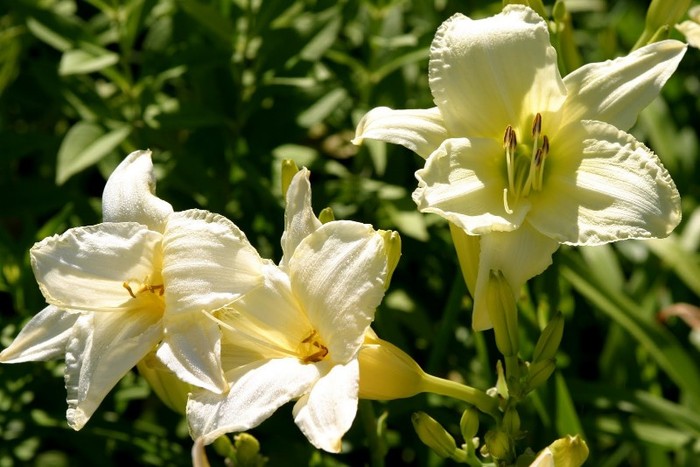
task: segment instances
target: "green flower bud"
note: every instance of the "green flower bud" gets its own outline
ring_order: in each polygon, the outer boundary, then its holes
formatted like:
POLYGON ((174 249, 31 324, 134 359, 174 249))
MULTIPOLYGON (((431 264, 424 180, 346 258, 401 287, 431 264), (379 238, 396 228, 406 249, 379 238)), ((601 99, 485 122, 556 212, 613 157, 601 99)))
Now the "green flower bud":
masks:
POLYGON ((494 459, 503 460, 507 461, 513 457, 513 445, 511 436, 507 433, 501 430, 491 430, 486 433, 484 441, 487 450, 494 459))
POLYGON ((479 413, 477 409, 473 406, 469 406, 464 412, 460 420, 460 429, 462 436, 465 441, 470 440, 475 437, 478 431, 479 425, 479 413))
POLYGON ((155 353, 151 352, 137 364, 137 368, 142 377, 146 380, 157 396, 167 406, 174 411, 184 415, 189 392, 190 393, 194 389, 191 385, 180 380, 177 376, 155 357, 155 353))
POLYGON ((282 161, 281 176, 281 184, 282 194, 285 198, 288 189, 294 176, 299 170, 296 164, 293 160, 286 159, 282 161))
POLYGON ((240 433, 234 437, 235 449, 236 465, 242 467, 256 467, 264 465, 266 461, 264 457, 260 455, 260 445, 257 439, 248 433, 240 433))
POLYGON ((387 274, 385 282, 385 289, 388 289, 393 273, 399 261, 401 254, 401 237, 397 232, 391 231, 379 230, 379 232, 382 236, 384 240, 384 244, 387 257, 387 274))
POLYGON ((464 230, 450 222, 450 231, 464 280, 471 295, 473 298, 476 287, 476 281, 478 270, 480 251, 480 237, 466 234, 464 230))
POLYGON ((504 356, 508 357, 517 355, 519 346, 518 321, 517 310, 514 293, 511 287, 500 270, 490 270, 488 282, 486 289, 486 297, 489 315, 492 322, 495 335, 496 344, 499 350, 504 356))
POLYGON ((530 365, 529 369, 527 387, 527 392, 531 391, 543 384, 552 374, 556 367, 555 361, 553 358, 548 360, 541 360, 530 365))
POLYGON ((587 459, 589 452, 587 445, 577 434, 576 436, 567 436, 556 441, 550 444, 549 448, 553 455, 554 465, 557 467, 580 467, 587 459))
POLYGON ((558 311, 542 332, 536 344, 533 354, 533 363, 543 360, 548 360, 554 358, 561 342, 563 334, 564 320, 563 315, 558 311))
POLYGON ((416 412, 411 417, 414 428, 422 442, 432 449, 437 455, 443 458, 451 457, 455 456, 457 449, 456 443, 453 437, 433 418, 423 412, 416 412))
POLYGON ((514 407, 510 406, 506 411, 503 416, 502 423, 503 428, 506 432, 515 437, 520 433, 520 423, 521 423, 519 415, 517 411, 514 407))
POLYGON ((327 223, 335 220, 335 217, 332 208, 328 207, 325 207, 319 214, 319 220, 322 224, 326 224, 327 223))

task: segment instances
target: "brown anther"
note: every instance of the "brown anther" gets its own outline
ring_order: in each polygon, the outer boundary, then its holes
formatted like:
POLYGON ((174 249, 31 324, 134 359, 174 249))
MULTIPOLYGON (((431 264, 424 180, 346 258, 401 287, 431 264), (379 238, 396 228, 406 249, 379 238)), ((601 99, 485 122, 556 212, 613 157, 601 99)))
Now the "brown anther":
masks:
POLYGON ((534 137, 538 137, 541 132, 542 118, 540 113, 537 113, 534 118, 532 126, 532 136, 534 137))
POLYGON ((324 346, 314 342, 314 346, 315 346, 321 349, 319 351, 307 356, 302 359, 303 363, 315 363, 321 361, 325 358, 328 353, 328 349, 324 346))
POLYGON ((505 131, 503 141, 503 147, 506 149, 510 147, 512 143, 512 141, 515 136, 514 130, 513 130, 512 126, 508 125, 505 131))
POLYGON ((136 297, 131 288, 129 284, 125 281, 122 285, 127 290, 129 294, 132 298, 136 298, 136 297))
POLYGON ((164 294, 164 285, 160 284, 161 285, 150 285, 144 288, 146 290, 152 293, 156 293, 156 291, 160 297, 164 294))
MULTIPOLYGON (((310 334, 309 336, 302 340, 302 343, 308 343, 316 336, 317 332, 316 330, 313 330, 310 334)), ((316 344, 315 342, 314 344, 316 344)))
POLYGON ((538 148, 535 154, 534 159, 534 163, 537 168, 541 165, 543 157, 543 152, 544 154, 543 148, 538 148))
POLYGON ((545 157, 546 157, 549 151, 549 141, 547 136, 545 134, 543 137, 542 148, 542 149, 544 156, 545 157))

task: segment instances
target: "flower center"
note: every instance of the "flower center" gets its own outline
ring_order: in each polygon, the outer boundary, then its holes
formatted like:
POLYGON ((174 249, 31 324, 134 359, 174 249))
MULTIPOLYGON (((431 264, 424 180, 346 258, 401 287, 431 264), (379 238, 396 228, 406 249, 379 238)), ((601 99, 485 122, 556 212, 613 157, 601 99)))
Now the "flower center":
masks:
POLYGON ((302 340, 299 346, 298 353, 300 360, 304 363, 314 363, 322 361, 328 354, 328 349, 321 340, 316 330, 313 330, 306 338, 302 340))
POLYGON ((508 187, 504 189, 503 197, 504 207, 508 214, 514 213, 509 204, 516 204, 519 199, 527 197, 532 190, 538 191, 542 190, 544 167, 549 151, 549 138, 541 133, 542 119, 541 114, 537 113, 533 121, 531 134, 532 140, 532 146, 518 145, 517 137, 514 129, 510 125, 506 128, 503 141, 503 146, 505 151, 508 182, 508 187))

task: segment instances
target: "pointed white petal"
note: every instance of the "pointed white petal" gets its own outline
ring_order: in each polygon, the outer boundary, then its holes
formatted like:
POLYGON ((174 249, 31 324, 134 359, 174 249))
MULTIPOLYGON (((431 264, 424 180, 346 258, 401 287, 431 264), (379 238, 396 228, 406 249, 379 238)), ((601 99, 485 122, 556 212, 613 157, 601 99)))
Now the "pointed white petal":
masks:
POLYGON ((447 129, 452 136, 501 138, 507 125, 517 128, 530 125, 535 112, 543 114, 557 111, 566 97, 566 89, 558 71, 556 53, 550 44, 547 23, 532 10, 521 5, 507 5, 501 14, 475 21, 460 14, 454 15, 440 26, 433 41, 430 53, 429 76, 430 87, 447 129))
POLYGON ((319 377, 318 366, 302 364, 297 358, 286 358, 260 361, 227 373, 227 378, 230 383, 230 390, 224 394, 216 394, 206 391, 197 391, 191 395, 187 405, 187 418, 193 439, 202 438, 204 444, 209 444, 223 434, 248 430, 260 424, 281 406, 305 393, 319 377))
POLYGON ((157 358, 184 382, 218 393, 224 392, 227 388, 227 384, 224 378, 220 360, 221 336, 218 324, 201 312, 192 312, 184 314, 166 314, 164 318, 164 336, 163 341, 156 352, 157 358))
POLYGON ((165 201, 155 196, 156 183, 151 156, 151 150, 132 152, 123 160, 108 179, 103 192, 103 222, 137 222, 143 224, 156 231, 162 232, 167 216, 173 212, 172 206, 165 201))
POLYGON ((358 125, 353 143, 359 145, 366 139, 377 140, 395 144, 399 144, 415 152, 425 159, 449 136, 439 109, 435 107, 428 109, 416 109, 394 110, 387 107, 377 107, 368 112, 361 120, 358 125))
POLYGON ((521 224, 530 206, 526 199, 508 206, 514 213, 506 212, 504 200, 504 190, 508 185, 505 166, 505 155, 501 146, 497 141, 490 139, 475 139, 457 138, 447 140, 428 159, 424 168, 417 171, 418 187, 413 194, 413 198, 421 212, 435 213, 449 220, 466 231, 469 235, 477 235, 494 231, 507 231, 515 229, 521 224))
POLYGON ((190 210, 172 214, 169 218, 163 237, 163 277, 166 284, 165 297, 167 313, 185 313, 204 310, 212 311, 238 299, 241 294, 262 283, 261 267, 262 261, 257 252, 250 244, 242 231, 226 218, 217 214, 199 210, 190 210))
POLYGON ((229 306, 217 311, 215 315, 226 329, 233 344, 248 345, 240 342, 241 337, 233 338, 233 332, 244 334, 249 342, 254 342, 259 351, 270 358, 293 355, 297 356, 299 347, 303 340, 308 337, 314 328, 302 307, 292 292, 289 276, 273 263, 267 262, 263 265, 264 281, 263 285, 250 291, 229 306))
POLYGON ((694 21, 686 20, 681 23, 676 25, 676 29, 684 35, 689 45, 696 48, 700 48, 700 24, 694 21))
POLYGON ((584 65, 564 78, 564 82, 570 96, 563 109, 565 114, 564 118, 566 122, 589 119, 607 122, 620 129, 627 130, 634 124, 640 111, 646 107, 659 93, 662 87, 676 69, 686 50, 685 44, 674 40, 665 40, 648 45, 632 52, 626 56, 603 62, 584 65))
POLYGON ((481 331, 492 327, 486 304, 485 290, 491 270, 500 270, 511 287, 514 295, 518 296, 521 288, 528 280, 544 271, 552 262, 552 255, 559 246, 558 242, 539 233, 526 222, 522 227, 512 232, 486 234, 480 237, 480 245, 479 268, 477 276, 472 321, 473 330, 481 331))
POLYGON ((10 346, 0 352, 0 363, 16 363, 30 361, 42 361, 63 358, 65 353, 67 344, 70 337, 72 328, 80 313, 68 312, 60 309, 50 304, 32 318, 22 329, 10 346))
POLYGON ((125 281, 142 281, 154 275, 155 263, 159 262, 161 234, 147 229, 142 225, 134 223, 104 223, 93 226, 73 228, 61 235, 49 237, 34 245, 30 252, 32 265, 36 279, 47 302, 60 308, 80 310, 106 310, 126 305, 132 297, 124 286, 125 281))
POLYGON ((310 321, 329 350, 331 361, 346 362, 355 355, 363 340, 365 331, 374 318, 374 313, 384 294, 384 283, 387 271, 387 260, 382 236, 367 225, 349 221, 334 221, 324 225, 300 243, 289 263, 290 276, 293 293, 306 311, 310 321))
POLYGON ((82 428, 114 385, 155 346, 162 336, 162 329, 159 313, 152 313, 148 310, 140 308, 128 311, 107 313, 85 313, 80 315, 73 328, 74 330, 66 351, 66 361, 65 376, 68 406, 67 419, 69 426, 76 430, 82 428))
POLYGON ((311 202, 311 188, 309 180, 310 174, 307 168, 302 168, 292 179, 287 191, 286 197, 285 220, 285 229, 281 240, 283 256, 280 262, 280 268, 286 268, 288 260, 293 254, 296 247, 304 238, 312 233, 320 227, 321 223, 315 215, 312 209, 311 202))
POLYGON ((680 198, 673 181, 657 156, 632 136, 606 123, 585 120, 580 126, 571 126, 562 130, 568 137, 554 142, 543 191, 531 196, 533 207, 527 219, 540 232, 562 243, 578 245, 593 245, 633 238, 664 238, 677 226, 681 219, 680 198))
POLYGON ((359 380, 359 367, 358 360, 354 358, 344 365, 336 365, 325 375, 315 383, 310 393, 301 398, 294 406, 293 413, 295 422, 310 442, 317 448, 330 452, 336 453, 340 452, 342 437, 350 428, 353 422, 357 411, 359 380))

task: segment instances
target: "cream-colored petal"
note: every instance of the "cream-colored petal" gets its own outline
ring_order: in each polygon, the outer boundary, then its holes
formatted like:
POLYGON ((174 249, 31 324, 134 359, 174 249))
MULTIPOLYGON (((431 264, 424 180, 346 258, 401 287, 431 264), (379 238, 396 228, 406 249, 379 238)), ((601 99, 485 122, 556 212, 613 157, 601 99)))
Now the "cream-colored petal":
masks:
POLYGON ((227 384, 224 378, 220 357, 221 343, 221 336, 218 324, 201 312, 167 314, 164 318, 164 336, 163 341, 156 352, 157 358, 184 382, 215 392, 222 393, 227 389, 227 384))
POLYGON ((505 155, 501 145, 496 140, 459 138, 446 140, 428 159, 424 168, 417 171, 418 187, 413 194, 413 198, 421 212, 428 212, 440 215, 466 231, 470 236, 496 231, 507 231, 515 229, 521 224, 530 206, 526 198, 516 203, 511 200, 508 205, 513 212, 509 214, 506 210, 504 199, 504 189, 508 186, 505 164, 505 155))
POLYGON ((320 376, 317 365, 306 365, 294 358, 286 358, 260 361, 227 373, 227 377, 230 383, 230 390, 224 394, 216 394, 206 391, 199 391, 192 394, 187 405, 187 418, 193 439, 202 438, 205 445, 211 443, 218 437, 227 433, 246 431, 260 424, 281 406, 305 393, 320 376))
POLYGON ((531 197, 533 206, 527 220, 540 232, 562 243, 577 245, 593 245, 633 238, 665 238, 681 220, 680 197, 673 181, 657 156, 632 136, 606 123, 593 121, 586 121, 562 130, 567 137, 551 145, 553 149, 548 160, 543 191, 531 197))
POLYGON ((434 38, 430 52, 429 81, 434 100, 441 112, 448 132, 453 136, 501 138, 507 125, 517 128, 530 125, 535 114, 539 112, 543 115, 558 110, 565 99, 566 89, 558 71, 556 52, 550 44, 547 24, 536 12, 521 5, 507 5, 500 14, 485 19, 473 20, 460 14, 454 15, 441 25, 434 38))
POLYGON ((138 308, 133 310, 109 313, 85 313, 80 315, 73 328, 73 332, 66 351, 65 378, 68 404, 67 419, 69 426, 76 430, 81 429, 90 418, 106 395, 124 375, 152 350, 162 336, 162 329, 159 313, 151 313, 144 309, 138 308))
POLYGON ((321 223, 315 215, 312 208, 311 199, 310 173, 307 168, 303 168, 292 178, 286 194, 285 227, 281 241, 283 256, 280 262, 280 267, 284 269, 287 265, 288 260, 293 254, 297 246, 304 238, 312 233, 320 227, 321 223))
POLYGON ((480 237, 480 245, 479 268, 476 281, 472 321, 472 327, 477 331, 488 329, 492 327, 486 302, 486 288, 490 271, 500 270, 510 286, 515 297, 519 295, 521 287, 531 278, 543 272, 552 262, 552 255, 558 248, 558 242, 539 233, 526 222, 522 227, 512 232, 486 234, 480 237))
POLYGON ((132 152, 121 162, 108 179, 103 192, 102 204, 104 222, 137 222, 143 224, 156 231, 162 232, 167 218, 173 211, 172 205, 155 196, 156 183, 150 150, 132 152))
POLYGON ((387 107, 377 107, 366 113, 358 124, 353 144, 360 145, 366 139, 382 141, 401 145, 415 152, 425 159, 449 136, 439 109, 435 107, 428 109, 416 109, 394 110, 387 107))
POLYGON ((200 210, 191 210, 172 214, 169 218, 163 237, 163 278, 166 284, 165 291, 166 313, 185 313, 201 311, 213 311, 235 300, 248 291, 262 283, 262 261, 257 252, 250 244, 242 231, 226 218, 220 215, 200 210))
POLYGON ((70 229, 63 234, 49 237, 34 245, 30 251, 31 261, 36 279, 47 302, 62 309, 108 311, 114 308, 129 307, 132 298, 124 283, 130 281, 141 282, 154 275, 154 267, 160 253, 161 234, 147 229, 143 225, 134 223, 103 223, 97 225, 70 229))
POLYGON ((42 361, 63 358, 72 332, 72 328, 79 316, 79 313, 64 311, 50 304, 32 318, 22 329, 10 346, 0 352, 0 363, 15 363, 31 361, 42 361))
POLYGON ((310 442, 317 448, 334 453, 340 452, 342 437, 350 428, 353 422, 357 411, 359 379, 359 364, 356 358, 343 365, 336 365, 316 382, 310 392, 298 400, 293 409, 294 421, 310 442))
POLYGON ((290 276, 292 291, 307 314, 311 323, 328 349, 331 361, 344 363, 354 356, 362 343, 365 331, 372 321, 376 310, 384 294, 384 283, 387 272, 387 263, 383 237, 370 226, 350 221, 334 221, 324 225, 300 243, 289 263, 290 276))
POLYGON ((250 291, 234 303, 217 311, 215 314, 229 334, 232 344, 249 346, 247 341, 254 342, 261 353, 271 358, 282 356, 296 355, 301 342, 310 335, 314 328, 302 307, 292 292, 289 276, 273 263, 267 261, 263 266, 264 281, 263 285, 250 291), (234 332, 245 335, 246 342, 240 342, 242 338, 234 338, 234 332))
POLYGON ((564 78, 569 97, 564 106, 564 122, 589 119, 607 122, 620 129, 627 130, 634 124, 640 111, 646 107, 659 93, 662 87, 676 69, 686 50, 685 44, 674 40, 666 40, 651 44, 636 50, 623 57, 603 62, 584 65, 564 78))

